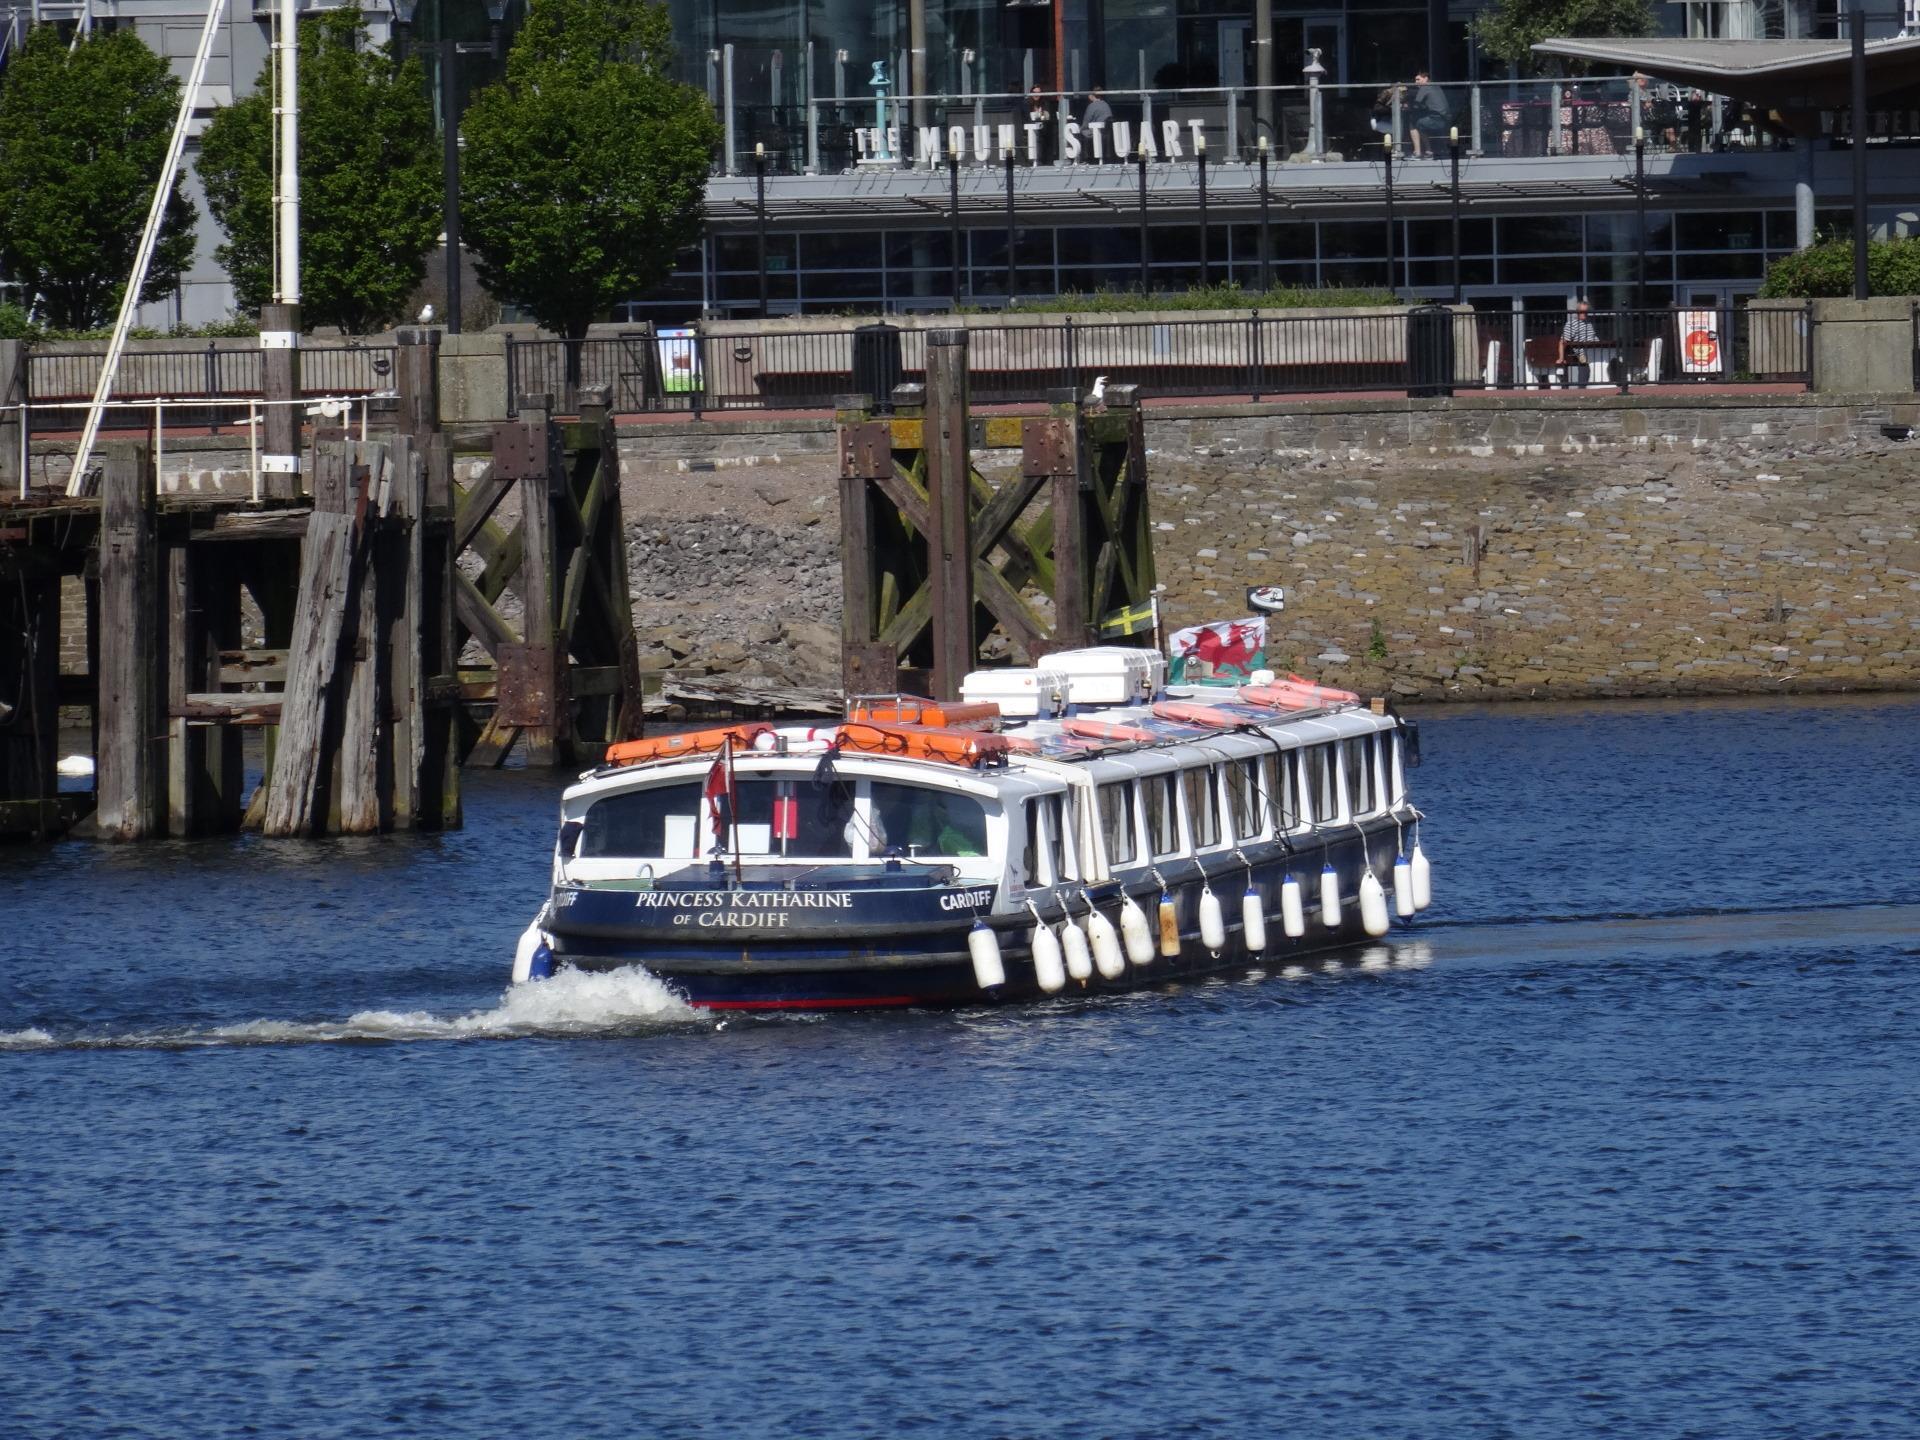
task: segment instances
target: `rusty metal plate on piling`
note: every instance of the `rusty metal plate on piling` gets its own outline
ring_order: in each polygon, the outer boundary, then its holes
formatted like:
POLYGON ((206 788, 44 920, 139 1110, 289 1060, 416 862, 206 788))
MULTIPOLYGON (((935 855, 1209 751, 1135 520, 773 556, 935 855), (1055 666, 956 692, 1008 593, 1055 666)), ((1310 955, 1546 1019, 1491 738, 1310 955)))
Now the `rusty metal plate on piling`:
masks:
POLYGON ((893 693, 899 689, 899 656, 890 644, 875 642, 853 642, 843 645, 843 666, 845 687, 848 695, 893 693))
POLYGON ((498 423, 493 427, 492 442, 493 473, 503 479, 521 479, 546 476, 550 468, 550 448, 547 424, 508 421, 498 423))
POLYGON ((1021 438, 1023 454, 1022 472, 1029 476, 1069 474, 1074 470, 1072 433, 1072 422, 1064 419, 1030 419, 1025 422, 1021 438))
POLYGON ((517 727, 542 727, 556 725, 560 706, 564 697, 565 677, 556 667, 554 647, 549 644, 515 644, 501 643, 497 653, 496 704, 499 723, 517 727))
POLYGON ((889 424, 883 420, 841 426, 842 474, 871 481, 892 474, 891 435, 889 424))

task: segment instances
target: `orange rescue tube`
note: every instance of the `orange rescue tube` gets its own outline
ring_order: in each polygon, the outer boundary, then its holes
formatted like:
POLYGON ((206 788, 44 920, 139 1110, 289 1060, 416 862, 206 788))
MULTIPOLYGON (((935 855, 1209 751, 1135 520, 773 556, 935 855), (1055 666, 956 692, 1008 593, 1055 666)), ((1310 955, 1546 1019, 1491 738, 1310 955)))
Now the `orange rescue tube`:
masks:
POLYGON ((771 724, 749 724, 709 728, 617 743, 607 748, 606 763, 620 765, 645 763, 721 752, 730 738, 737 752, 749 752, 759 737, 776 733, 771 724))
POLYGON ((883 724, 867 721, 850 721, 840 726, 838 744, 843 750, 975 767, 985 763, 1002 762, 1016 748, 1007 737, 993 734, 908 724, 883 724))
POLYGON ((1137 725, 1079 717, 1069 717, 1060 722, 1061 732, 1077 738, 1119 744, 1148 744, 1164 738, 1151 730, 1137 725))
POLYGON ((1291 672, 1285 678, 1285 684, 1310 694, 1317 702, 1325 704, 1346 703, 1359 703, 1361 697, 1358 693, 1316 683, 1291 672))
POLYGON ((991 730, 996 729, 1002 716, 998 705, 991 703, 939 702, 907 696, 858 701, 848 711, 848 720, 892 724, 907 724, 946 729, 991 730))
POLYGON ((1320 702, 1288 685, 1275 684, 1262 686, 1248 685, 1240 687, 1239 695, 1246 702, 1269 709, 1294 710, 1317 708, 1320 702))
POLYGON ((1247 719, 1215 706, 1185 701, 1161 701, 1151 705, 1151 713, 1157 718, 1182 724, 1206 726, 1212 728, 1236 728, 1248 723, 1247 719))

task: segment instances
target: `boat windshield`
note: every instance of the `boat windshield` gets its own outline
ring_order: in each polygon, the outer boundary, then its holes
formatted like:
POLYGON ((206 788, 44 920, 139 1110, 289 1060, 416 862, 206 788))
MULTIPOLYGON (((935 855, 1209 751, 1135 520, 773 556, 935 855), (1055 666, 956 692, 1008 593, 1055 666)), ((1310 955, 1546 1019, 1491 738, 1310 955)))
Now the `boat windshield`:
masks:
POLYGON ((736 781, 737 815, 733 832, 721 837, 700 780, 610 794, 594 802, 587 811, 577 855, 584 858, 698 859, 720 846, 722 852, 758 856, 786 856, 809 859, 844 859, 852 856, 853 785, 837 784, 821 789, 804 780, 743 779, 736 781))

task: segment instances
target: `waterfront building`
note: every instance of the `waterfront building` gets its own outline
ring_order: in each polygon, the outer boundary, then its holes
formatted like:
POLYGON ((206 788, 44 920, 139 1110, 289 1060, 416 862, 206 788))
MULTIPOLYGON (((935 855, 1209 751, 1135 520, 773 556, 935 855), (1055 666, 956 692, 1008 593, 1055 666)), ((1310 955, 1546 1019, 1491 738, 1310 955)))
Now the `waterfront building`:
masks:
MULTIPOLYGON (((1409 296, 1450 299, 1455 287, 1453 132, 1458 132, 1459 292, 1480 308, 1556 309, 1580 293, 1600 304, 1731 305, 1756 291, 1768 260, 1848 223, 1848 154, 1830 143, 1844 122, 1835 13, 1800 0, 1686 0, 1658 5, 1667 38, 1567 49, 1616 79, 1513 81, 1468 42, 1475 0, 993 0, 670 0, 681 77, 710 94, 726 132, 708 192, 709 235, 654 294, 634 297, 614 319, 631 322, 759 313, 763 279, 768 313, 917 310, 1139 284, 1174 290, 1206 280, 1319 287, 1391 287, 1409 296)), ((360 0, 374 38, 419 48, 442 113, 444 39, 456 41, 454 100, 498 74, 497 51, 525 4, 360 0)), ((0 0, 0 36, 14 40, 34 16, 67 25, 131 25, 185 71, 204 10, 192 0, 0 0)), ((1920 42, 1889 38, 1873 43, 1874 136, 1896 141, 1918 131, 1920 42)), ((269 4, 234 3, 199 109, 202 116, 250 86, 267 55, 269 4)), ((176 295, 140 318, 154 325, 220 318, 232 304, 204 216, 200 252, 176 295)), ((1905 233, 1918 174, 1913 150, 1891 143, 1872 150, 1870 223, 1878 233, 1905 233)), ((1869 33, 1894 36, 1901 18, 1877 14, 1869 33)))

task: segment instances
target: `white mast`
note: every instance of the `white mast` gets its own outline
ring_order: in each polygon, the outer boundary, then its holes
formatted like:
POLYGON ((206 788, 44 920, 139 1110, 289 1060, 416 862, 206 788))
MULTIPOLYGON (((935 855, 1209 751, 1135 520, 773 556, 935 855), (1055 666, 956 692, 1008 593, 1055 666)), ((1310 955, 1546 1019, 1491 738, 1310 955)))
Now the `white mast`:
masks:
POLYGON ((67 489, 68 496, 84 495, 87 467, 129 330, 139 304, 139 298, 164 219, 191 120, 226 0, 210 0, 207 16, 187 84, 184 88, 169 148, 155 187, 148 215, 74 461, 67 489))
POLYGON ((299 241, 298 119, 298 62, 297 0, 279 0, 280 150, 279 204, 276 213, 279 291, 275 296, 276 302, 292 305, 300 302, 299 241))

